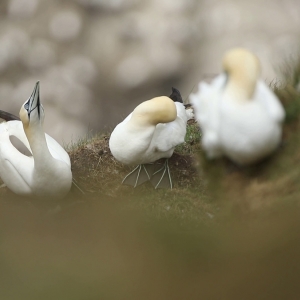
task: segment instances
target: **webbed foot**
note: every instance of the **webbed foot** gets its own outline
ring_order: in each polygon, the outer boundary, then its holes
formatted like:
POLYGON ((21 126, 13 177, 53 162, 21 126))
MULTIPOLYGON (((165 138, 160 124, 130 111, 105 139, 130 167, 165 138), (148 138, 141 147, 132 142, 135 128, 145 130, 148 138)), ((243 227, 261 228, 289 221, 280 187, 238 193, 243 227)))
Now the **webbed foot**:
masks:
POLYGON ((153 172, 153 164, 143 164, 139 165, 132 171, 127 175, 125 177, 122 182, 122 184, 129 185, 135 187, 149 180, 150 180, 151 177, 153 172))
POLYGON ((151 178, 151 182, 155 189, 160 188, 167 188, 172 189, 172 181, 168 164, 168 159, 166 159, 162 167, 158 170, 154 172, 151 178))

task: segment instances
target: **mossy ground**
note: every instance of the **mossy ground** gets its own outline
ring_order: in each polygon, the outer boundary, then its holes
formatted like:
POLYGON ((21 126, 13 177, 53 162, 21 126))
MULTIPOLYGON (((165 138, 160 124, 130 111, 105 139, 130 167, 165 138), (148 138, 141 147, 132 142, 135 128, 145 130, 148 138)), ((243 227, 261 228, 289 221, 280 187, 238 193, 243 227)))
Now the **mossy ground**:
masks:
POLYGON ((194 299, 299 299, 300 251, 299 229, 300 225, 300 156, 299 152, 300 138, 300 96, 295 83, 290 83, 284 87, 275 89, 287 110, 287 120, 284 126, 283 143, 273 156, 254 166, 247 168, 238 168, 227 160, 207 161, 200 147, 201 133, 195 121, 189 121, 185 143, 177 147, 169 163, 174 184, 173 190, 155 190, 149 182, 136 188, 121 185, 122 178, 132 169, 117 162, 110 153, 108 145, 109 134, 83 139, 69 148, 74 178, 84 194, 74 187, 66 199, 51 204, 15 196, 5 188, 0 189, 0 225, 1 299, 194 299))

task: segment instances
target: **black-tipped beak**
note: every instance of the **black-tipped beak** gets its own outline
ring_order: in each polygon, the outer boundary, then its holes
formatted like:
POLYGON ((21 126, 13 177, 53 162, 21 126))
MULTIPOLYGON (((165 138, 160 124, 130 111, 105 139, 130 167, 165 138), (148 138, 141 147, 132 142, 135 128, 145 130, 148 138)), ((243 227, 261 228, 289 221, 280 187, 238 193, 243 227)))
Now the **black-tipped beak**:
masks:
POLYGON ((39 87, 39 81, 36 82, 38 83, 36 83, 33 91, 30 97, 26 103, 24 104, 24 108, 26 109, 28 114, 28 118, 30 119, 30 115, 36 108, 37 110, 39 119, 40 117, 40 111, 41 103, 40 105, 39 87))
POLYGON ((175 89, 177 88, 172 87, 172 94, 168 97, 171 99, 175 102, 178 102, 183 103, 183 101, 180 93, 179 90, 175 89))

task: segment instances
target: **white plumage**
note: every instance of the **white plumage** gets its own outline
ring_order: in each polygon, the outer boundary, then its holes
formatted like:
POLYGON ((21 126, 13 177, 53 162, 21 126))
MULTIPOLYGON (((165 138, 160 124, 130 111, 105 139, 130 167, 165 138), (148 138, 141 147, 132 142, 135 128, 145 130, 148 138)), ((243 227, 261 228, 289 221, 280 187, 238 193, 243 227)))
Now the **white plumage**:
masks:
MULTIPOLYGON (((188 118, 184 105, 180 102, 175 102, 168 97, 162 96, 146 101, 141 104, 123 121, 117 125, 111 135, 109 143, 110 149, 114 157, 119 161, 125 164, 132 165, 130 164, 142 165, 154 162, 162 158, 168 158, 172 156, 175 146, 184 142, 186 131, 186 126, 188 118)), ((145 180, 139 181, 137 177, 137 181, 133 180, 133 185, 135 186, 144 182, 145 180)), ((152 174, 148 174, 149 180, 152 174)))
POLYGON ((150 163, 162 158, 168 158, 172 156, 175 146, 184 142, 184 139, 186 131, 186 125, 187 119, 184 107, 182 103, 175 103, 178 115, 175 120, 168 123, 160 123, 156 125, 151 125, 143 127, 135 127, 128 123, 132 116, 132 112, 124 121, 117 125, 111 135, 109 143, 111 151, 115 158, 119 161, 125 164, 141 164, 150 163))
POLYGON ((198 92, 190 96, 190 100, 194 107, 197 120, 202 130, 202 145, 208 157, 213 158, 219 157, 225 155, 238 164, 243 165, 254 163, 260 160, 273 152, 278 146, 281 140, 282 125, 285 115, 284 109, 276 96, 264 82, 259 78, 260 68, 258 59, 250 52, 244 49, 239 48, 232 50, 225 54, 223 61, 224 72, 215 78, 210 85, 200 81, 198 92))
POLYGON ((44 113, 43 107, 40 103, 39 94, 39 83, 38 81, 31 96, 22 106, 20 112, 21 121, 11 121, 0 123, 0 176, 3 181, 10 190, 17 194, 24 195, 30 195, 48 197, 64 197, 70 189, 72 182, 71 164, 69 156, 65 150, 51 137, 44 133, 43 127, 44 113), (11 142, 10 136, 15 136, 23 143, 33 156, 27 156, 21 153, 11 142))

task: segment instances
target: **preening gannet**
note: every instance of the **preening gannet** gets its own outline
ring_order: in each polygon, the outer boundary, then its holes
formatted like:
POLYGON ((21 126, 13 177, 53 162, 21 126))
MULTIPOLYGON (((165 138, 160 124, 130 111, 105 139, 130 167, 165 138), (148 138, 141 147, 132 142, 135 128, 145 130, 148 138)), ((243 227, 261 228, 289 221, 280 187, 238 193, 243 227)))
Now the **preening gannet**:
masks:
POLYGON ((248 50, 240 48, 236 48, 227 52, 223 58, 223 68, 224 72, 215 78, 210 85, 200 81, 198 93, 190 95, 190 101, 193 105, 195 110, 195 115, 202 130, 202 145, 209 159, 224 155, 228 157, 237 164, 244 165, 255 163, 273 152, 278 146, 281 140, 282 125, 285 115, 284 109, 276 96, 265 83, 259 78, 260 72, 260 63, 257 57, 248 50))
POLYGON ((188 115, 182 102, 181 96, 178 90, 173 88, 171 97, 161 96, 144 102, 137 106, 134 110, 125 120, 118 124, 112 133, 109 142, 109 147, 114 157, 121 162, 129 165, 134 164, 138 165, 134 170, 125 177, 122 183, 132 185, 135 187, 150 179, 155 188, 166 187, 172 188, 172 183, 168 163, 168 159, 172 156, 175 146, 184 142, 188 115), (163 167, 153 173, 146 166, 162 158, 167 158, 163 167))
POLYGON ((50 197, 61 198, 65 196, 70 189, 72 182, 71 164, 69 156, 65 150, 51 137, 43 131, 44 109, 40 102, 39 89, 39 82, 37 82, 31 96, 22 106, 19 113, 21 121, 16 120, 0 123, 0 177, 9 189, 15 193, 21 195, 31 195, 41 197, 50 197), (27 156, 18 151, 10 140, 10 136, 16 136, 28 149, 33 156, 27 156))

